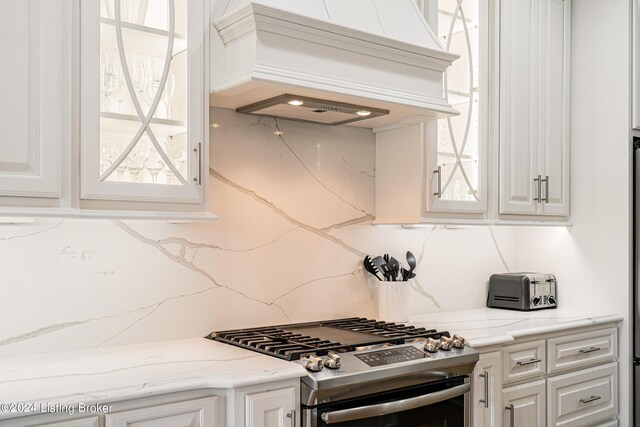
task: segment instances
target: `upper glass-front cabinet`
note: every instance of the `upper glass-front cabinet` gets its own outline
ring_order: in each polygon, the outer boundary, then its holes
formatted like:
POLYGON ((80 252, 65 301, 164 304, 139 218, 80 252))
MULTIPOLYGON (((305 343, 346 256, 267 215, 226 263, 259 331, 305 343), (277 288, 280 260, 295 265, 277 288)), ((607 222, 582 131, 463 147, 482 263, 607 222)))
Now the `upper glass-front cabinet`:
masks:
POLYGON ((81 99, 82 134, 81 145, 82 199, 99 199, 188 203, 199 203, 203 196, 202 184, 205 164, 204 141, 207 119, 205 108, 205 0, 82 0, 81 5, 81 99))
POLYGON ((437 13, 437 19, 433 16, 427 16, 431 25, 436 26, 439 39, 445 49, 461 56, 446 72, 443 83, 445 96, 449 103, 461 114, 457 116, 438 120, 429 137, 429 167, 433 172, 430 181, 429 211, 457 212, 461 211, 486 212, 487 200, 486 192, 487 184, 486 162, 488 141, 487 134, 488 27, 488 1, 474 0, 428 0, 427 5, 427 15, 437 13))

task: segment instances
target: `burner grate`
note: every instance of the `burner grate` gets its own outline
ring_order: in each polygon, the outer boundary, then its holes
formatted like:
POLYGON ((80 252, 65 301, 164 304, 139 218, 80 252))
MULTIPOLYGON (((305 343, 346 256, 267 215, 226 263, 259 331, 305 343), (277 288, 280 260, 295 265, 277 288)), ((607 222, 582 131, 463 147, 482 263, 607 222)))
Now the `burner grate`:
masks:
MULTIPOLYGON (((223 331, 210 334, 207 338, 237 346, 288 360, 297 360, 312 353, 321 356, 326 355, 329 351, 340 352, 350 352, 361 346, 387 343, 392 344, 402 344, 421 338, 433 338, 438 339, 442 336, 449 336, 449 332, 439 332, 433 329, 417 328, 413 326, 355 317, 343 319, 308 323, 223 331), (340 331, 350 331, 359 336, 360 342, 339 342, 334 340, 302 334, 294 332, 295 329, 314 330, 314 328, 333 328, 340 331), (362 335, 367 339, 362 343, 362 335)), ((348 332, 345 337, 349 336, 348 332)))

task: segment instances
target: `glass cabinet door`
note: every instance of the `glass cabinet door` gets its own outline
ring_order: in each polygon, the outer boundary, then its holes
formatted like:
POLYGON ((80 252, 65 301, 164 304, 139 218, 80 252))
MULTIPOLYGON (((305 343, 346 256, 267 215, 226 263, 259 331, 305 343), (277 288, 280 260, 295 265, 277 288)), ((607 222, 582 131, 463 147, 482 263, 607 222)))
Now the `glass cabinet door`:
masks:
POLYGON ((82 170, 81 178, 82 198, 197 203, 202 198, 203 160, 203 147, 206 118, 205 111, 204 63, 205 53, 204 0, 89 0, 81 2, 81 139, 82 170))
POLYGON ((437 2, 437 19, 430 19, 433 26, 437 20, 437 35, 445 50, 461 55, 444 74, 444 94, 449 103, 461 114, 457 116, 438 120, 437 125, 431 126, 432 132, 429 136, 429 164, 434 174, 428 178, 431 184, 429 211, 464 211, 481 212, 486 211, 486 187, 487 123, 488 33, 487 29, 488 13, 488 0, 430 0, 437 2))

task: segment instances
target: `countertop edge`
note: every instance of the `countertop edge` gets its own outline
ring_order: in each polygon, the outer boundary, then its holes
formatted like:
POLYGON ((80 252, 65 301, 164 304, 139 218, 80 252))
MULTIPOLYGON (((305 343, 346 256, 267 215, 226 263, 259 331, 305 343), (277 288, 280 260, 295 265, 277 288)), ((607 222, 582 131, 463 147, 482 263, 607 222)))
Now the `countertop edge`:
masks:
POLYGON ((507 344, 513 342, 518 338, 522 338, 545 333, 558 332, 566 330, 610 323, 617 323, 624 320, 622 316, 617 314, 609 315, 597 316, 561 322, 556 324, 530 328, 516 329, 508 333, 494 336, 481 337, 468 340, 469 345, 475 348, 481 348, 490 346, 507 344))

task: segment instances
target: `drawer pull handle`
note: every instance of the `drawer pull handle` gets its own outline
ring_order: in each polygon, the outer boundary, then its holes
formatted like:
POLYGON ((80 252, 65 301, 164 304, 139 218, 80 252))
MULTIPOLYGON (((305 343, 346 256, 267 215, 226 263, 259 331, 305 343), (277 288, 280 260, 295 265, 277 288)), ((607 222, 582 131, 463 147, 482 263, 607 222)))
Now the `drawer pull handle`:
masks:
POLYGON ((580 348, 579 353, 583 354, 587 354, 593 352, 601 350, 601 348, 599 347, 591 347, 587 349, 581 349, 580 348))
POLYGON ((509 418, 509 427, 514 427, 515 423, 515 409, 513 404, 508 405, 510 406, 505 407, 505 411, 506 410, 510 411, 509 418))
POLYGON ((585 404, 593 402, 601 399, 601 397, 599 396, 592 396, 589 398, 585 399, 581 399, 578 401, 582 404, 585 404))
POLYGON ((484 379, 484 399, 480 399, 479 402, 484 404, 484 408, 489 408, 489 380, 490 376, 488 371, 485 371, 481 374, 478 376, 484 379))
POLYGON ((541 362, 541 359, 531 359, 527 361, 517 361, 516 364, 518 366, 525 366, 541 362))
POLYGON ((291 419, 291 427, 296 427, 296 411, 297 410, 293 409, 288 413, 287 412, 286 417, 291 419))

